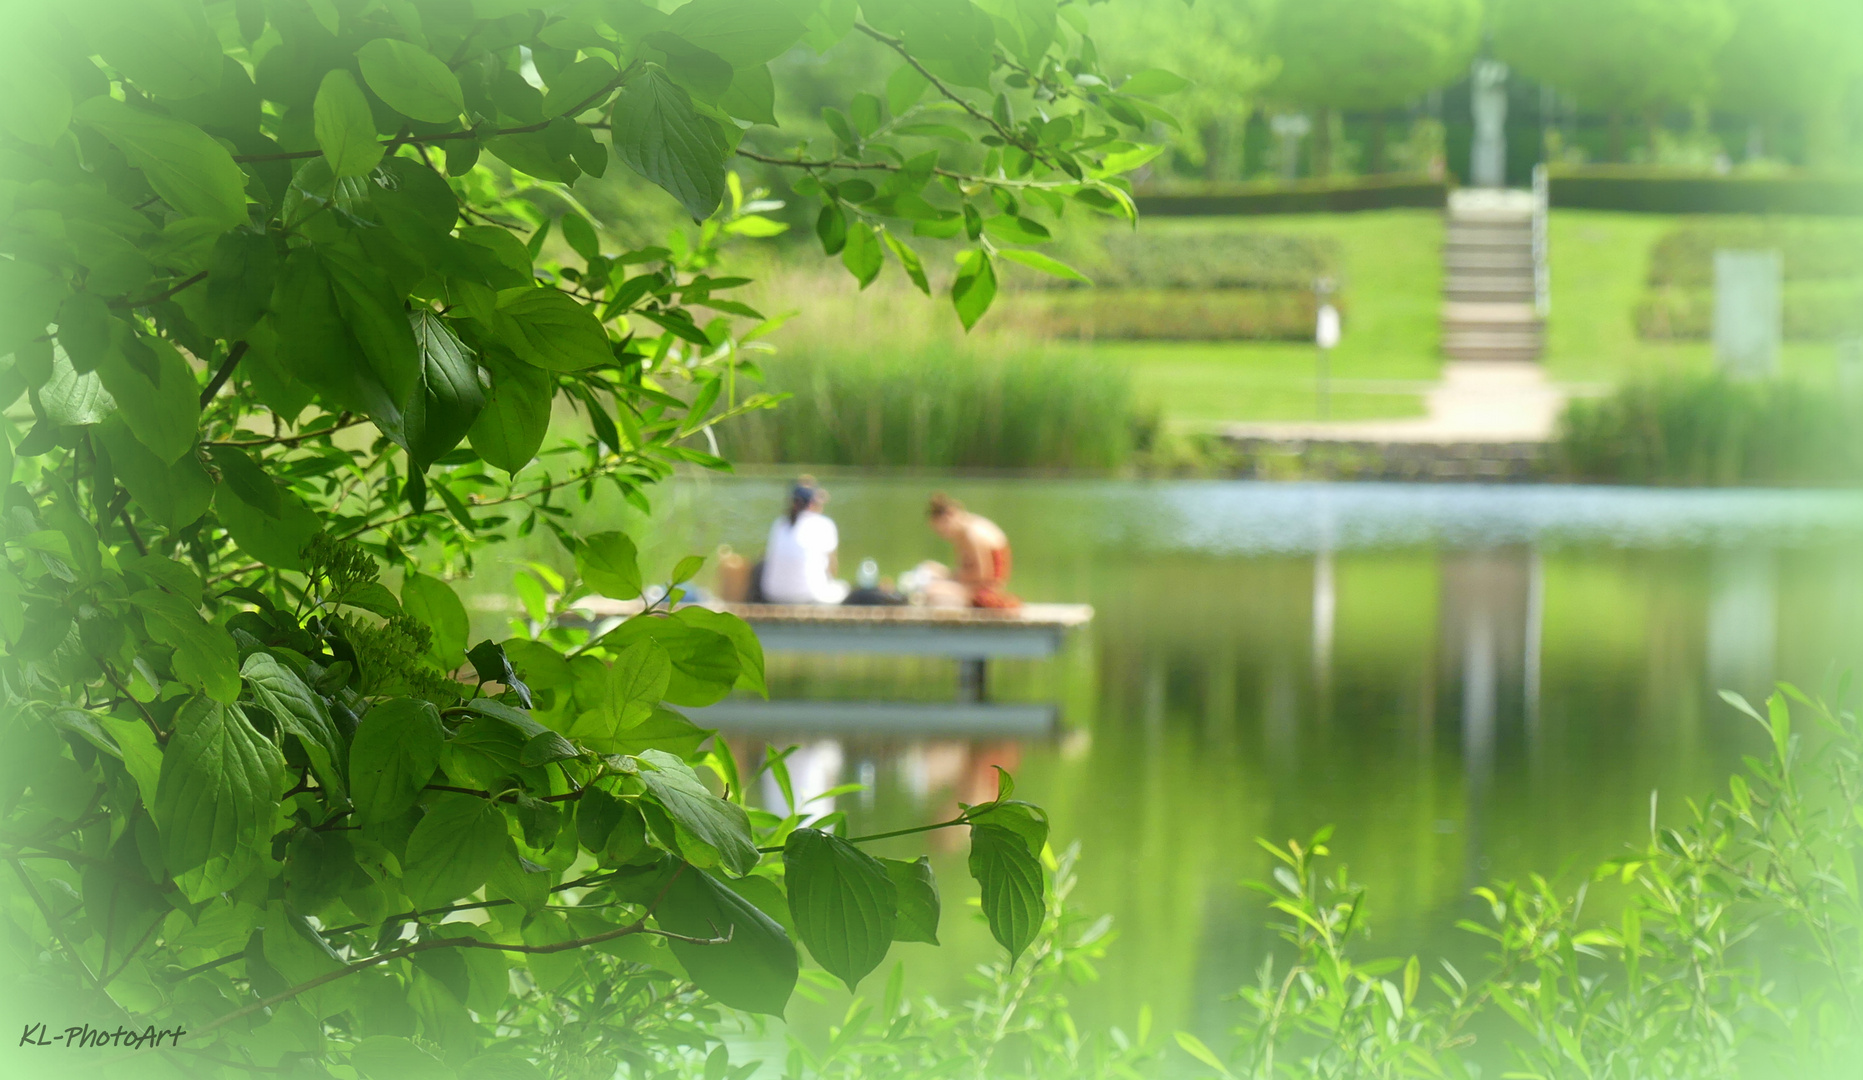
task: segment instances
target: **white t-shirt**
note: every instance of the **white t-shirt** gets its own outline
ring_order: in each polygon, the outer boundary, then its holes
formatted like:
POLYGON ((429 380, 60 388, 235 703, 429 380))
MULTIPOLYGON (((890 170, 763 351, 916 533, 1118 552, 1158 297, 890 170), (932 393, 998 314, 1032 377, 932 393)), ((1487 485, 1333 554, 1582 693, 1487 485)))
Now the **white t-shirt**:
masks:
POLYGON ((838 547, 838 530, 831 519, 816 511, 803 511, 792 525, 786 515, 777 518, 771 528, 766 549, 762 584, 765 597, 773 603, 841 603, 848 591, 846 584, 832 579, 829 572, 830 558, 838 547))

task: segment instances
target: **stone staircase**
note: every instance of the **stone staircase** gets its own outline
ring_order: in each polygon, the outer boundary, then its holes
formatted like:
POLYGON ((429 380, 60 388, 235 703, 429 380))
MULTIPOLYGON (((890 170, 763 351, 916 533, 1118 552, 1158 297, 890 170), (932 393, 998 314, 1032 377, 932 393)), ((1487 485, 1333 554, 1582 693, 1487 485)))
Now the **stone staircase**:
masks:
POLYGON ((1541 357, 1545 323, 1538 310, 1536 276, 1538 269, 1534 230, 1536 201, 1532 192, 1464 188, 1451 193, 1447 214, 1445 295, 1442 314, 1443 354, 1451 360, 1534 361, 1541 357))

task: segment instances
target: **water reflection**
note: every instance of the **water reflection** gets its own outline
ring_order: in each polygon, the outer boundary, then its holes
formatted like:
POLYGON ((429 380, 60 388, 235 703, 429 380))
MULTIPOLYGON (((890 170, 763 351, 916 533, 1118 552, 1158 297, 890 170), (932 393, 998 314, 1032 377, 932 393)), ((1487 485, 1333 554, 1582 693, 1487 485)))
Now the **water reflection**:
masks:
MULTIPOLYGON (((1469 952, 1453 922, 1468 914, 1467 887, 1489 876, 1558 870, 1614 854, 1646 828, 1651 789, 1663 789, 1668 807, 1719 785, 1757 735, 1714 696, 1721 685, 1759 694, 1776 677, 1816 686, 1863 641, 1863 498, 1815 493, 1191 483, 987 482, 950 478, 903 480, 837 479, 837 517, 848 558, 876 558, 887 573, 940 553, 916 513, 926 490, 947 489, 1003 526, 1017 543, 1017 592, 1034 599, 1094 604, 1096 621, 1053 660, 997 662, 991 690, 999 702, 1059 703, 1070 728, 1061 738, 938 737, 893 725, 733 737, 740 763, 753 764, 767 743, 800 745, 789 761, 798 802, 870 778, 871 793, 834 800, 859 833, 934 821, 995 795, 997 765, 1015 771, 1018 794, 1050 809, 1056 841, 1084 843, 1080 903, 1115 916, 1121 936, 1099 984, 1075 996, 1086 1021, 1131 1025, 1138 1002, 1151 1003, 1159 1026, 1221 1031, 1232 1006, 1223 1004, 1270 944, 1259 901, 1239 884, 1268 870, 1254 837, 1287 838, 1335 824, 1334 848, 1364 886, 1379 949, 1469 952)), ((677 484, 643 532, 647 567, 724 543, 755 550, 782 484, 779 479, 677 484)), ((948 701, 956 672, 951 660, 770 655, 771 696, 789 699, 948 701)), ((932 854, 947 889, 942 949, 902 947, 917 986, 957 995, 971 966, 993 954, 987 931, 968 918, 961 835, 887 842, 883 855, 932 854)), ((785 809, 782 793, 762 784, 755 794, 767 808, 785 809)), ((598 507, 603 528, 628 512, 598 507)))

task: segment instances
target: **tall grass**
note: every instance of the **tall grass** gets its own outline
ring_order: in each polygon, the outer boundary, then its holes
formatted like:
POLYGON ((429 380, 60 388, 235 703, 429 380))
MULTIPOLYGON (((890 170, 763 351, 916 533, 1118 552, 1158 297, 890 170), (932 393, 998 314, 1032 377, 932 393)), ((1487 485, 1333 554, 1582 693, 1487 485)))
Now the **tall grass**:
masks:
POLYGON ((1088 357, 1030 348, 891 347, 878 343, 863 349, 809 347, 785 349, 764 363, 764 389, 794 396, 777 407, 740 418, 720 434, 725 455, 740 462, 944 468, 1113 469, 1127 463, 1149 440, 1156 421, 1136 408, 1126 368, 1088 357))
POLYGON ((1795 381, 1737 382, 1714 376, 1671 375, 1628 384, 1607 398, 1571 401, 1563 418, 1559 448, 1560 468, 1571 479, 1670 485, 1863 485, 1863 401, 1856 395, 1795 381))

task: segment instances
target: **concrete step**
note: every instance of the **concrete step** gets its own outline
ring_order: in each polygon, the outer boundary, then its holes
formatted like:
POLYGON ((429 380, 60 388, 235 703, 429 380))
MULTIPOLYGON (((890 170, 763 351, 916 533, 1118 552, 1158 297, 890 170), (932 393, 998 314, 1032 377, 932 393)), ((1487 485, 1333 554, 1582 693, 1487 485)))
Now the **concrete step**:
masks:
POLYGON ((1489 280, 1478 283, 1465 283, 1461 281, 1451 281, 1442 291, 1442 296, 1452 304, 1531 304, 1535 295, 1532 283, 1493 283, 1489 280))
POLYGON ((1522 274, 1531 275, 1534 269, 1534 263, 1530 249, 1519 249, 1483 250, 1450 250, 1445 257, 1446 268, 1453 274, 1458 272, 1479 273, 1499 272, 1516 276, 1522 274))

